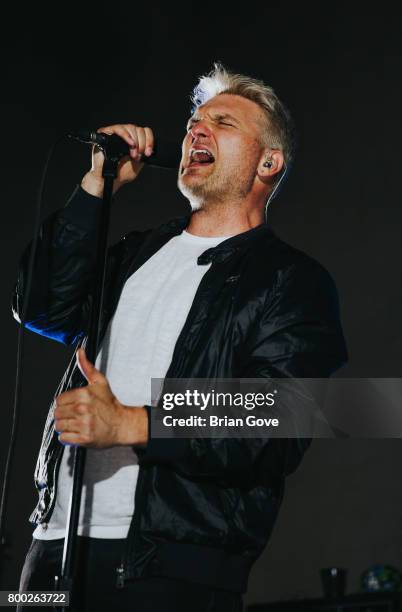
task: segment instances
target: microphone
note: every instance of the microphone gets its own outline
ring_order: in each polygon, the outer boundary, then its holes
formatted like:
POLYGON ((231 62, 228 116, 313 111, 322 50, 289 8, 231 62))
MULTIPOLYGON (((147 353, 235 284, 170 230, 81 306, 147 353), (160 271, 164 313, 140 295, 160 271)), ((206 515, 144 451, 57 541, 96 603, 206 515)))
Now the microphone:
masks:
MULTIPOLYGON (((155 143, 153 154, 148 157, 143 155, 140 161, 149 165, 161 168, 178 169, 181 159, 181 148, 178 144, 171 141, 167 141, 158 139, 155 143)), ((114 148, 123 154, 129 156, 130 148, 126 141, 116 134, 110 135, 103 133, 92 131, 86 128, 82 128, 70 132, 66 135, 70 138, 86 144, 96 145, 101 149, 109 142, 114 141, 114 148)))

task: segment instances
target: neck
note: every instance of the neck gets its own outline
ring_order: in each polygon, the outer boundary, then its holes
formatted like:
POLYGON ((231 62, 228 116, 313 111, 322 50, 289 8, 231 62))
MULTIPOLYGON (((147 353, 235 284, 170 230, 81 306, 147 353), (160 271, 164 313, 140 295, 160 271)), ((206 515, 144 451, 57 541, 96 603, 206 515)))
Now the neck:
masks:
POLYGON ((259 225, 264 222, 264 207, 265 201, 257 205, 255 201, 251 204, 246 196, 241 202, 227 201, 205 201, 201 203, 190 203, 194 209, 188 225, 186 229, 189 232, 199 236, 224 236, 235 235, 249 230, 259 225))

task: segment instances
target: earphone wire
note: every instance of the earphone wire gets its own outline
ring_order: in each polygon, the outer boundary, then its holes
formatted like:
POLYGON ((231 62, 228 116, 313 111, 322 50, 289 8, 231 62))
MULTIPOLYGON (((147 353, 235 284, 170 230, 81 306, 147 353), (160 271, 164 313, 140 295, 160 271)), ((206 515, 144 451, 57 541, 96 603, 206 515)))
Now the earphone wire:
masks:
POLYGON ((286 163, 284 165, 284 170, 282 174, 282 175, 269 196, 265 206, 265 223, 267 223, 267 210, 270 203, 277 193, 280 186, 282 182, 287 174, 288 170, 288 167, 286 163))

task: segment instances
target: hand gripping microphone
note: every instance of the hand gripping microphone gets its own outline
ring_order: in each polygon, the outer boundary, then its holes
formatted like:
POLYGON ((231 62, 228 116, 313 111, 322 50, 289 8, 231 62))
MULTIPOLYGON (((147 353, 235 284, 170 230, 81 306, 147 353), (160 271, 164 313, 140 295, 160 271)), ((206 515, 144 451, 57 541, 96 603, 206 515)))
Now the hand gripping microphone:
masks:
MULTIPOLYGON (((154 151, 152 155, 148 157, 143 155, 140 161, 149 165, 157 167, 174 169, 178 169, 181 159, 181 147, 176 143, 169 141, 161 140, 157 140, 154 147, 154 151)), ((68 137, 83 143, 95 145, 102 149, 112 138, 114 141, 114 148, 121 149, 121 153, 128 156, 130 149, 126 141, 116 134, 110 135, 103 133, 95 132, 85 128, 72 131, 67 134, 68 137)))

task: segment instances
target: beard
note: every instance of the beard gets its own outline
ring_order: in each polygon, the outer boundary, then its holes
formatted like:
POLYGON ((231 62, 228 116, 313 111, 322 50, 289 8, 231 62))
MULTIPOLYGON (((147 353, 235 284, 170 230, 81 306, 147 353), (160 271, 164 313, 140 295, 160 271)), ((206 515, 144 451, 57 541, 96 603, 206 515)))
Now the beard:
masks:
POLYGON ((243 160, 236 163, 227 164, 224 166, 214 166, 206 177, 201 174, 190 174, 182 176, 179 169, 177 185, 182 194, 187 198, 193 211, 207 208, 221 204, 237 201, 242 199, 249 193, 254 182, 255 174, 252 163, 246 165, 243 160))

